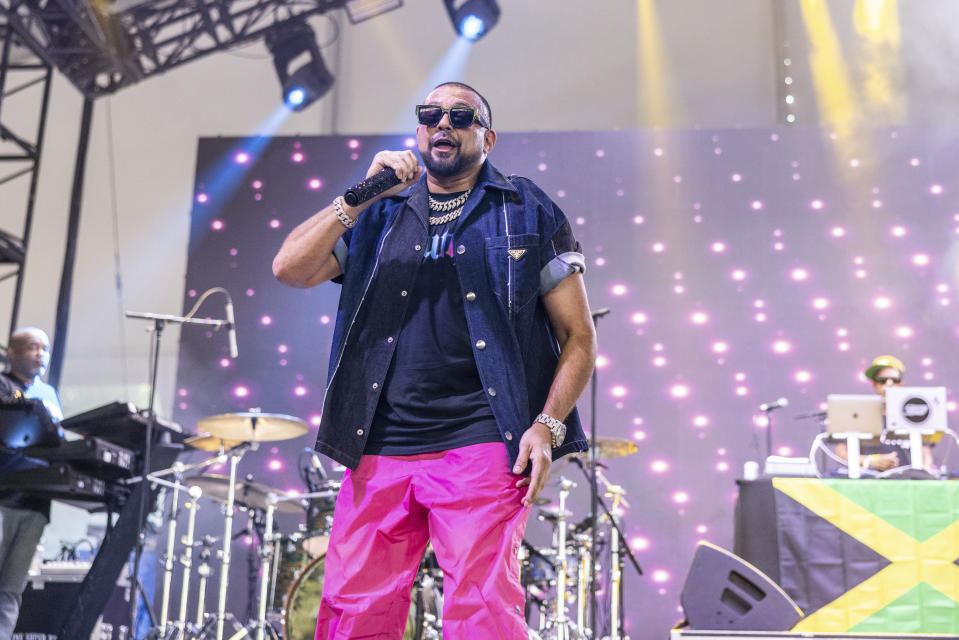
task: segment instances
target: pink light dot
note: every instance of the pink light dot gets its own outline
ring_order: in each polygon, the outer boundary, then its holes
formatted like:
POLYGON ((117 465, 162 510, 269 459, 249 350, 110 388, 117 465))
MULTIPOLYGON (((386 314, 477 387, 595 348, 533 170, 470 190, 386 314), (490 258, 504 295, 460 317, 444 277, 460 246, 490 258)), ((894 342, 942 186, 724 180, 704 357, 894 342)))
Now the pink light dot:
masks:
POLYGON ((225 228, 225 224, 222 220, 216 219, 211 222, 211 228, 216 231, 220 231, 225 228))
POLYGON ((804 370, 799 370, 794 374, 794 378, 797 382, 802 383, 806 383, 812 380, 812 374, 808 371, 804 370))
POLYGON ((695 427, 699 428, 703 428, 709 425, 709 418, 704 415, 698 415, 693 418, 692 422, 695 427))
POLYGON ((605 151, 602 149, 597 149, 595 152, 596 157, 597 157, 601 158, 605 156, 605 151))
POLYGON ((657 367, 661 367, 665 366, 668 362, 666 358, 662 356, 658 356, 652 359, 652 364, 657 367))
POLYGON ((793 281, 800 282, 806 281, 808 279, 809 275, 807 270, 803 268, 796 268, 791 271, 790 276, 793 281))
POLYGON ((260 322, 262 326, 267 326, 271 325, 273 321, 271 317, 267 315, 265 315, 260 318, 260 322))
POLYGON ((753 304, 754 308, 760 309, 765 307, 766 302, 762 299, 754 299, 753 304))
POLYGON ((916 167, 920 165, 920 161, 918 158, 914 157, 910 159, 909 164, 914 167, 916 167))
POLYGON ((654 460, 650 463, 650 470, 654 473, 664 473, 671 468, 667 460, 658 459, 654 460))
POLYGON ((923 375, 923 379, 927 381, 930 381, 934 379, 934 374, 931 372, 925 372, 923 375))
POLYGON ((605 266, 607 262, 605 258, 601 257, 598 257, 594 262, 595 265, 600 267, 605 266))
POLYGON ((763 202, 759 200, 753 200, 750 205, 751 209, 755 211, 759 211, 759 210, 763 209, 763 202))
POLYGON ((711 250, 715 253, 722 253, 726 251, 726 245, 722 242, 714 242, 711 246, 711 250))
POLYGON ((788 457, 793 455, 793 451, 791 447, 787 446, 782 446, 777 449, 777 454, 781 456, 788 457))
POLYGON ((754 320, 757 322, 765 322, 767 319, 767 314, 761 312, 754 315, 754 320))
POLYGON ((919 253, 912 256, 912 261, 914 265, 919 266, 928 266, 930 263, 930 259, 928 255, 919 253))
POLYGON ((637 430, 633 432, 633 439, 639 441, 645 440, 647 436, 648 435, 644 432, 646 431, 639 430, 637 430))
POLYGON ((279 220, 277 219, 271 219, 269 223, 270 228, 274 229, 278 229, 279 228, 281 224, 279 220))
POLYGON ((660 343, 656 343, 655 345, 654 343, 653 350, 656 352, 660 352, 664 351, 664 345, 660 343))
POLYGON ((254 196, 254 200, 258 201, 262 200, 262 194, 260 193, 256 193, 254 196))
POLYGON ((247 386, 239 385, 233 388, 233 395, 238 398, 245 398, 249 396, 249 390, 247 386))
POLYGON ((854 158, 849 161, 849 166, 853 168, 856 168, 860 166, 860 161, 858 158, 854 158))
POLYGON ((677 504, 685 504, 689 502, 689 496, 687 492, 681 491, 677 491, 673 493, 672 498, 673 502, 677 504))
POLYGON ((651 245, 651 250, 655 253, 660 253, 664 252, 665 248, 665 244, 661 242, 656 242, 651 245))
POLYGON ((676 384, 671 387, 669 392, 671 396, 678 399, 687 398, 690 394, 690 390, 688 386, 683 384, 676 384))
POLYGON ((873 299, 873 304, 874 308, 883 310, 888 309, 892 306, 892 300, 888 297, 884 296, 880 296, 873 299))
POLYGON ((843 352, 849 351, 851 345, 847 342, 840 342, 838 345, 838 349, 843 352))
POLYGON ((767 414, 762 414, 760 415, 754 415, 753 420, 754 425, 760 428, 766 428, 769 426, 770 420, 767 414))
POLYGON ((742 181, 742 175, 738 173, 732 173, 730 177, 730 181, 738 183, 742 181))
POLYGON ((307 395, 307 391, 306 387, 302 386, 298 386, 294 388, 294 395, 301 397, 307 395))
POLYGON ((631 321, 635 324, 644 324, 647 322, 648 318, 646 314, 642 312, 634 312, 631 317, 631 321))
POLYGON ((735 394, 738 396, 744 396, 748 395, 749 391, 747 387, 743 386, 738 386, 735 390, 735 394))
POLYGON ((739 382, 745 381, 746 377, 747 377, 745 373, 741 372, 737 372, 734 376, 734 379, 739 382))
POLYGON ((950 290, 948 285, 944 283, 939 283, 936 287, 937 292, 942 293, 946 293, 950 290))
POLYGON ((597 355, 595 362, 595 366, 598 368, 603 368, 609 365, 609 359, 604 355, 597 355))
POLYGON ((644 220, 643 216, 636 216, 633 218, 633 222, 635 225, 639 225, 643 224, 645 220, 644 220))
POLYGON ((907 233, 907 229, 902 226, 895 226, 890 229, 891 236, 899 238, 904 237, 907 233))
POLYGON ((930 194, 935 195, 941 195, 944 191, 943 185, 938 184, 934 184, 929 187, 930 194))
POLYGON ((696 527, 696 532, 699 534, 704 534, 708 532, 708 528, 705 524, 701 524, 696 527))
POLYGON ((772 345, 772 352, 779 354, 784 354, 788 353, 792 350, 792 346, 790 342, 786 340, 776 340, 772 345))
POLYGON ((309 188, 313 190, 319 190, 323 185, 322 179, 316 178, 311 178, 308 183, 309 188))
POLYGON ((881 208, 883 204, 881 200, 877 199, 873 199, 871 203, 871 206, 875 209, 881 208))
POLYGON ((864 279, 867 275, 867 271, 863 269, 857 269, 855 273, 856 278, 860 279, 864 279))
POLYGON ((258 189, 262 188, 263 184, 261 180, 253 180, 251 184, 252 188, 257 189, 258 189))
POLYGON ((268 463, 268 469, 272 471, 279 471, 283 469, 284 465, 282 460, 276 458, 272 458, 268 463))
POLYGON ((656 147, 653 152, 655 156, 659 157, 663 157, 664 151, 662 148, 656 147))
POLYGON ((320 425, 322 417, 318 414, 313 414, 309 419, 310 424, 317 427, 320 425))
POLYGON ((717 471, 724 472, 728 471, 730 467, 728 462, 724 461, 719 461, 716 465, 715 467, 717 471))
POLYGON ((653 582, 660 583, 665 583, 669 581, 671 576, 669 572, 663 569, 657 569, 652 572, 651 578, 652 577, 653 582))
POLYGON ((189 395, 189 394, 188 390, 184 388, 181 388, 177 390, 177 395, 180 397, 185 397, 189 395))
POLYGON ((925 357, 921 359, 921 365, 927 367, 932 365, 933 363, 933 359, 929 357, 925 357))
POLYGON ((610 392, 613 397, 618 398, 622 398, 624 397, 629 393, 626 387, 622 385, 617 385, 612 387, 610 392))
POLYGON ((680 175, 676 175, 673 179, 674 183, 678 183, 677 184, 682 182, 682 178, 680 175))
POLYGON ((320 320, 320 323, 324 325, 328 325, 331 321, 330 316, 326 315, 322 315, 319 320, 320 320))
POLYGON ((581 226, 585 224, 585 218, 583 217, 576 217, 575 221, 577 225, 581 226))
POLYGON ((832 228, 830 233, 833 237, 838 238, 843 238, 846 234, 846 230, 842 227, 837 226, 832 228))
POLYGON ((819 199, 815 199, 810 202, 810 208, 814 210, 819 210, 823 209, 824 205, 823 201, 819 199))
POLYGON ((255 293, 254 289, 250 288, 245 291, 245 295, 248 297, 251 297, 255 295, 255 293))
POLYGON ((284 344, 280 344, 279 346, 278 344, 277 350, 278 352, 284 354, 288 352, 288 346, 284 344))
POLYGON ((305 157, 303 153, 298 151, 292 154, 291 158, 294 163, 302 163, 305 157))
POLYGON ((674 293, 679 294, 681 294, 685 292, 685 287, 682 285, 677 285, 673 287, 673 289, 674 293))
POLYGON ((829 307, 830 301, 823 297, 817 297, 812 300, 812 307, 818 310, 823 310, 829 307))
POLYGON ((904 339, 910 338, 914 335, 914 331, 910 326, 903 325, 896 328, 895 333, 897 337, 904 339))
POLYGON ((702 325, 707 324, 709 320, 709 316, 704 312, 698 311, 691 314, 690 319, 690 323, 697 325, 702 325))
POLYGON ((235 162, 239 164, 245 164, 249 162, 250 158, 249 154, 245 152, 238 152, 234 157, 235 162))
POLYGON ((628 291, 628 287, 624 284, 616 284, 611 287, 611 291, 612 295, 617 296, 624 296, 628 291))
POLYGON ((735 281, 742 281, 746 279, 747 275, 746 271, 741 269, 736 269, 731 272, 731 278, 735 281))
POLYGON ((221 358, 219 361, 219 365, 223 368, 227 368, 229 367, 231 363, 230 359, 226 358, 221 358))
POLYGON ((202 203, 207 203, 209 199, 208 195, 204 193, 199 193, 196 197, 196 201, 199 203, 204 204, 202 203))
POLYGON ((836 330, 836 335, 840 337, 844 337, 848 335, 848 330, 845 328, 840 328, 836 330))
POLYGON ((635 551, 644 551, 650 548, 650 542, 647 538, 640 536, 636 536, 630 539, 630 547, 635 551))
POLYGON ((718 354, 722 354, 727 353, 729 348, 727 342, 717 341, 712 344, 711 347, 712 352, 718 354))

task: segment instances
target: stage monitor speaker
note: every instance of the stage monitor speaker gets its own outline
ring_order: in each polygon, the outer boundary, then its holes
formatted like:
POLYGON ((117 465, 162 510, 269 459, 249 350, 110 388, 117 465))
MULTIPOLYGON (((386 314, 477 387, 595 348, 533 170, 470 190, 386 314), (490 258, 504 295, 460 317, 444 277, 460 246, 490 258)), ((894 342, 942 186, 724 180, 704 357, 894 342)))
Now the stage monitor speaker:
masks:
POLYGON ((803 613, 791 598, 768 577, 756 568, 732 553, 706 542, 700 542, 681 594, 681 602, 689 628, 700 630, 785 631, 790 629, 803 617, 803 613))

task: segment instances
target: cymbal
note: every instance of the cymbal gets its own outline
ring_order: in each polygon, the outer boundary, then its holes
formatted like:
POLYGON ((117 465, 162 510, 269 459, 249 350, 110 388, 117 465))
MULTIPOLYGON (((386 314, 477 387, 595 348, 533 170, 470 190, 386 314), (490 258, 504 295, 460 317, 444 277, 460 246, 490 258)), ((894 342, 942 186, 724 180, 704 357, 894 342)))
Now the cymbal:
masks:
MULTIPOLYGON (((253 481, 237 479, 235 489, 234 501, 238 504, 250 508, 266 510, 268 493, 274 493, 279 497, 284 494, 280 491, 253 481)), ((229 486, 229 476, 214 474, 205 474, 187 479, 186 484, 199 486, 202 490, 203 495, 224 503, 227 499, 229 486)), ((276 512, 280 513, 299 514, 304 511, 300 501, 290 501, 277 502, 276 512)))
MULTIPOLYGON (((609 437, 605 437, 599 436, 595 445, 597 459, 605 459, 630 455, 638 451, 638 446, 630 440, 621 438, 609 437)), ((589 451, 571 454, 571 456, 575 456, 584 461, 588 461, 590 457, 589 451)))
POLYGON ((205 433, 200 433, 186 439, 184 443, 193 448, 206 451, 215 452, 222 450, 228 450, 243 443, 241 441, 224 439, 205 433))
POLYGON ((206 431, 212 436, 226 440, 244 442, 253 442, 283 440, 297 437, 307 432, 309 426, 301 419, 288 415, 253 412, 242 412, 216 415, 200 420, 197 425, 198 431, 206 431))

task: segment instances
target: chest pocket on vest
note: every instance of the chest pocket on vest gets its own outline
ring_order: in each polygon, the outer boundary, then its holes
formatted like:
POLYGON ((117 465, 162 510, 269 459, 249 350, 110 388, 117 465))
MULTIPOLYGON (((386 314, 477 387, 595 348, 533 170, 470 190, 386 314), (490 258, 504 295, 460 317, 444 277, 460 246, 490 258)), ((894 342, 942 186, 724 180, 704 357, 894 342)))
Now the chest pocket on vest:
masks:
POLYGON ((540 237, 537 233, 487 238, 486 243, 488 276, 493 291, 502 302, 513 310, 519 309, 537 296, 539 291, 539 251, 540 237))

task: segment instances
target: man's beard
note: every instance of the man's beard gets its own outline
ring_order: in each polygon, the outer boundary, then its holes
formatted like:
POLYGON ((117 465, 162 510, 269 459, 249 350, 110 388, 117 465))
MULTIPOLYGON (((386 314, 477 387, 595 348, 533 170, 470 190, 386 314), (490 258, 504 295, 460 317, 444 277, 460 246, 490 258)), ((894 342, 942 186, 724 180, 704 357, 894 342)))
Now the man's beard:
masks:
POLYGON ((475 154, 470 155, 464 154, 461 147, 456 147, 456 153, 450 156, 437 159, 432 154, 432 143, 425 154, 421 154, 421 158, 428 172, 433 175, 443 177, 451 177, 460 174, 466 168, 478 164, 482 153, 478 149, 475 154))

